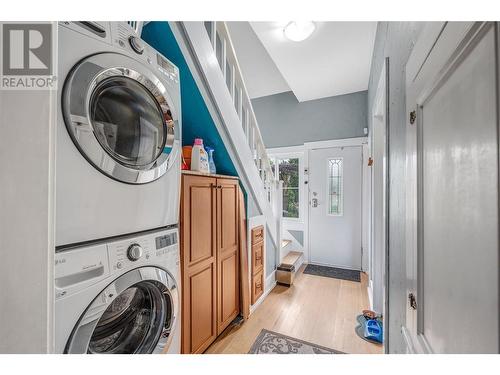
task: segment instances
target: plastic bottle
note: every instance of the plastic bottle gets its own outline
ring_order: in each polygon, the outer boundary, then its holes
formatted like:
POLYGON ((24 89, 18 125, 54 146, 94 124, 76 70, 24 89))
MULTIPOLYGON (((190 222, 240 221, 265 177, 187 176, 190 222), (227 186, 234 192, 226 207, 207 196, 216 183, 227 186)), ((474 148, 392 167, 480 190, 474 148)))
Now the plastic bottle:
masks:
POLYGON ((212 174, 216 174, 216 168, 213 157, 214 149, 210 147, 206 146, 206 150, 208 154, 209 168, 210 173, 212 174))
POLYGON ((194 141, 194 145, 192 149, 191 162, 191 171, 197 171, 205 173, 209 173, 208 155, 203 146, 203 140, 200 138, 196 138, 194 141))

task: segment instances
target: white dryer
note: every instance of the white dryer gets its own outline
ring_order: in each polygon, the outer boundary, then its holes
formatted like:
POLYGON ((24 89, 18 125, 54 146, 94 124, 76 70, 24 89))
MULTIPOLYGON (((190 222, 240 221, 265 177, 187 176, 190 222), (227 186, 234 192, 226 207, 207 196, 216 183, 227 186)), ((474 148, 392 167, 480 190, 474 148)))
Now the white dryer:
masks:
POLYGON ((56 353, 118 353, 127 354, 142 353, 180 353, 181 322, 180 315, 180 279, 178 233, 177 229, 165 229, 158 231, 151 231, 135 237, 120 238, 110 242, 93 243, 56 253, 55 260, 55 337, 56 353))
POLYGON ((61 22, 58 32, 58 78, 60 82, 56 158, 56 247, 156 228, 178 223, 180 182, 181 114, 179 75, 178 68, 134 34, 133 30, 126 22, 61 22))

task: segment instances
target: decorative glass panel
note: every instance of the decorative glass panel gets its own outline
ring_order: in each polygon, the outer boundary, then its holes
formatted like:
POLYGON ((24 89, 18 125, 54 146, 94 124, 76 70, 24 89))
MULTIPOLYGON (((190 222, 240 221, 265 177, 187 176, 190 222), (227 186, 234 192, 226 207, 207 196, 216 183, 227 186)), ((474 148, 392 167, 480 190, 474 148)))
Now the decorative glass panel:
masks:
POLYGON ((343 158, 334 158, 328 160, 328 215, 336 215, 340 216, 343 215, 343 158))
POLYGON ((291 158, 289 159, 282 159, 278 161, 279 180, 283 181, 283 217, 290 218, 299 218, 299 158, 291 158))

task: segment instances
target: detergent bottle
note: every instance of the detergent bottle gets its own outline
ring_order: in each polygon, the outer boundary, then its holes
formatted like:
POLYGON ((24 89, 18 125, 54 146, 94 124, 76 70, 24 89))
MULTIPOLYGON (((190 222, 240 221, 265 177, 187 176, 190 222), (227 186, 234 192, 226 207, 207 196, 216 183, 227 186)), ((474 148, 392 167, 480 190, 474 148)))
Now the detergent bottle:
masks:
POLYGON ((191 157, 191 170, 205 173, 209 173, 209 166, 208 155, 203 146, 203 139, 199 138, 195 138, 192 150, 191 157))

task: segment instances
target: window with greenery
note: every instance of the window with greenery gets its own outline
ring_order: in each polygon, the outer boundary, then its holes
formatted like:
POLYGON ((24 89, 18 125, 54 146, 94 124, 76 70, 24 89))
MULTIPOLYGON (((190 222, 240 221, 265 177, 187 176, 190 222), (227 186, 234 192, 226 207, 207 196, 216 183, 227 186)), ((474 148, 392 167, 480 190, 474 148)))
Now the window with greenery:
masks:
POLYGON ((279 159, 277 160, 279 176, 279 180, 283 180, 283 218, 299 218, 299 158, 289 158, 287 159, 279 159))

